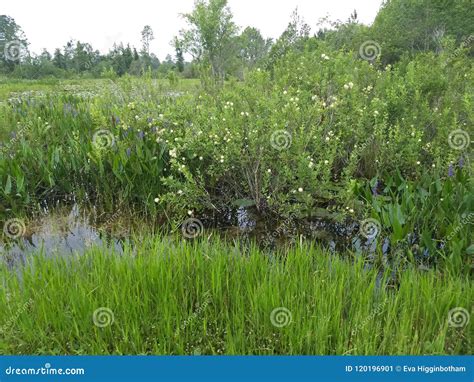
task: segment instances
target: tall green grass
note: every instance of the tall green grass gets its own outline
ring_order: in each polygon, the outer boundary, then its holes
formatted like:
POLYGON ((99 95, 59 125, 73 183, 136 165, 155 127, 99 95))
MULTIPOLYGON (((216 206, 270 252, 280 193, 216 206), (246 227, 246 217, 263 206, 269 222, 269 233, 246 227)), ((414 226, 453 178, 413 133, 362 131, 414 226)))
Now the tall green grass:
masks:
MULTIPOLYGON (((470 310, 473 288, 468 279, 419 271, 413 268, 402 270, 395 284, 389 273, 382 275, 376 270, 367 268, 360 259, 344 260, 305 244, 291 249, 285 255, 262 253, 253 244, 246 248, 230 245, 218 240, 186 242, 163 238, 147 238, 120 256, 108 248, 93 247, 84 255, 73 258, 47 258, 41 255, 31 258, 25 267, 15 271, 2 264, 0 272, 3 287, 0 292, 0 352, 4 354, 336 354, 356 355, 397 354, 465 354, 470 352, 469 326, 455 328, 448 325, 448 312, 457 306, 470 310), (113 323, 102 328, 94 324, 94 312, 100 308, 109 308, 113 315, 113 323), (287 309, 273 321, 278 325, 272 324, 272 312, 277 308, 287 309)), ((96 316, 96 322, 108 324, 96 316)))

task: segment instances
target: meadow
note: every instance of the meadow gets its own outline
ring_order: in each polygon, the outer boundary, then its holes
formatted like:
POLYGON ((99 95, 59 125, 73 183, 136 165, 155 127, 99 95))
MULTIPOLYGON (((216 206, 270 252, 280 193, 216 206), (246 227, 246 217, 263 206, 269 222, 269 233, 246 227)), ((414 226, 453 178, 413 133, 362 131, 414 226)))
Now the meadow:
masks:
POLYGON ((384 67, 348 53, 309 43, 305 50, 285 54, 270 68, 256 68, 246 73, 245 81, 231 79, 222 84, 205 81, 126 76, 113 80, 1 81, 0 215, 3 227, 0 304, 0 352, 8 354, 467 354, 471 352, 469 317, 472 306, 472 229, 474 201, 470 141, 472 134, 472 69, 463 53, 426 53, 384 67), (30 224, 59 205, 99 212, 98 233, 113 239, 116 222, 130 221, 134 228, 118 254, 111 246, 93 244, 74 256, 46 253, 39 247, 35 255, 18 261, 8 248, 31 238, 30 224), (345 235, 326 240, 327 230, 315 228, 309 236, 303 227, 311 225, 343 228, 345 235), (258 218, 243 227, 241 217, 251 215, 258 218))

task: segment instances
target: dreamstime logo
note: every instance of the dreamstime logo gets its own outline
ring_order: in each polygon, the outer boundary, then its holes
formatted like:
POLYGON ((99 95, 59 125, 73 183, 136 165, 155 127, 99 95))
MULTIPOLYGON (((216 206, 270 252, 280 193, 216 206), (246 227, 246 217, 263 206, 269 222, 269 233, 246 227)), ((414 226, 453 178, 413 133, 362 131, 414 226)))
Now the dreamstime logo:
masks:
POLYGON ((469 322, 470 318, 469 312, 465 309, 461 307, 457 307, 452 309, 448 312, 448 322, 449 326, 453 327, 458 328, 466 326, 469 322))
POLYGON ((115 140, 114 135, 108 130, 103 129, 96 131, 93 136, 93 143, 94 147, 100 150, 106 149, 112 147, 114 144, 115 140))
POLYGON ((271 146, 277 150, 283 150, 287 149, 291 146, 292 142, 292 137, 290 133, 288 131, 284 130, 278 130, 274 132, 273 132, 271 136, 271 146))
POLYGON ((381 230, 381 225, 379 221, 375 219, 371 218, 363 220, 360 224, 360 230, 359 230, 362 235, 368 239, 372 239, 376 237, 377 237, 381 230))
POLYGON ((369 61, 373 61, 377 59, 380 55, 381 53, 381 48, 379 44, 375 41, 371 40, 368 40, 361 44, 360 48, 359 49, 359 54, 362 59, 369 61))
POLYGON ((205 298, 203 303, 199 306, 197 310, 190 315, 181 325, 176 331, 176 335, 179 335, 180 330, 184 330, 187 326, 191 324, 199 318, 203 313, 211 302, 212 301, 211 296, 209 291, 206 291, 204 295, 205 298))
POLYGON ((458 129, 451 132, 448 137, 448 142, 451 148, 455 149, 456 150, 463 150, 467 148, 470 144, 470 138, 469 134, 465 131, 460 129, 458 129))
POLYGON ((197 237, 203 233, 204 229, 202 222, 198 219, 194 218, 189 218, 183 222, 181 229, 182 229, 183 236, 184 236, 189 239, 193 239, 197 237))
POLYGON ((13 218, 6 221, 3 228, 3 232, 4 232, 6 236, 12 239, 16 239, 24 235, 26 231, 26 227, 24 221, 20 219, 13 218))
POLYGON ((26 56, 27 52, 26 46, 20 41, 18 40, 14 40, 6 43, 4 49, 4 55, 6 60, 16 62, 14 61, 19 61, 26 56))
POLYGON ((382 312, 384 308, 387 303, 387 300, 385 300, 376 307, 369 316, 366 317, 361 323, 357 324, 353 330, 351 331, 351 335, 354 336, 367 325, 378 315, 382 312))
POLYGON ((292 315, 291 311, 286 308, 282 307, 278 307, 273 310, 270 315, 270 320, 272 324, 276 327, 281 328, 289 325, 292 321, 292 315))
POLYGON ((103 328, 113 324, 114 320, 114 314, 112 310, 108 308, 104 307, 100 307, 93 312, 93 323, 98 327, 103 328))

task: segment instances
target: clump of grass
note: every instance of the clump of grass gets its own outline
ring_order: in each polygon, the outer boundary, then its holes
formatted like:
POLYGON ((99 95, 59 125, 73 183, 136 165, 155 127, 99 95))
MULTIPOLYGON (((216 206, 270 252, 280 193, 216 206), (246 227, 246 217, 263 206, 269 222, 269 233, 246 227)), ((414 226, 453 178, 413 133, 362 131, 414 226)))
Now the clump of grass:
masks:
POLYGON ((72 258, 33 257, 28 265, 16 273, 4 265, 0 269, 3 287, 0 293, 0 352, 4 354, 196 354, 349 354, 353 355, 400 354, 465 354, 469 352, 468 326, 455 328, 448 325, 448 312, 455 307, 469 308, 472 297, 472 286, 467 279, 408 269, 401 273, 397 287, 390 287, 389 275, 366 269, 362 261, 344 260, 307 245, 296 246, 283 256, 265 254, 252 245, 245 251, 218 240, 189 242, 149 237, 119 256, 110 248, 92 247, 85 255, 72 258))

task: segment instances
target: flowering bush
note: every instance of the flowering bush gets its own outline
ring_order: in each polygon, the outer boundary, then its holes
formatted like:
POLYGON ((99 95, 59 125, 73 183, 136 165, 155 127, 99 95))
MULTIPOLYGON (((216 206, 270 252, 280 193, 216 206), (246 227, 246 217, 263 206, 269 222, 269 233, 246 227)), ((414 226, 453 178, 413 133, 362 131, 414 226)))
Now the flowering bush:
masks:
POLYGON ((453 132, 461 132, 463 139, 469 139, 472 116, 472 97, 467 86, 473 74, 469 66, 457 64, 466 58, 459 56, 448 59, 430 54, 419 55, 412 61, 402 61, 397 66, 381 68, 343 52, 329 51, 321 46, 302 53, 290 52, 276 63, 272 73, 258 68, 249 74, 244 82, 231 82, 222 88, 177 96, 160 94, 151 81, 126 79, 110 90, 92 98, 57 95, 49 95, 31 102, 22 100, 4 110, 7 128, 3 135, 20 128, 22 136, 5 144, 0 159, 1 196, 8 208, 18 208, 47 197, 54 199, 70 192, 90 198, 109 209, 120 203, 126 203, 137 211, 179 221, 186 215, 212 210, 222 211, 240 205, 255 205, 260 212, 307 217, 324 208, 326 214, 363 214, 364 205, 353 196, 354 181, 367 182, 375 177, 383 184, 389 174, 397 172, 409 181, 416 181, 428 173, 434 180, 447 176, 449 167, 461 158, 466 161, 465 170, 470 170, 467 143, 458 148, 450 144, 453 132))

